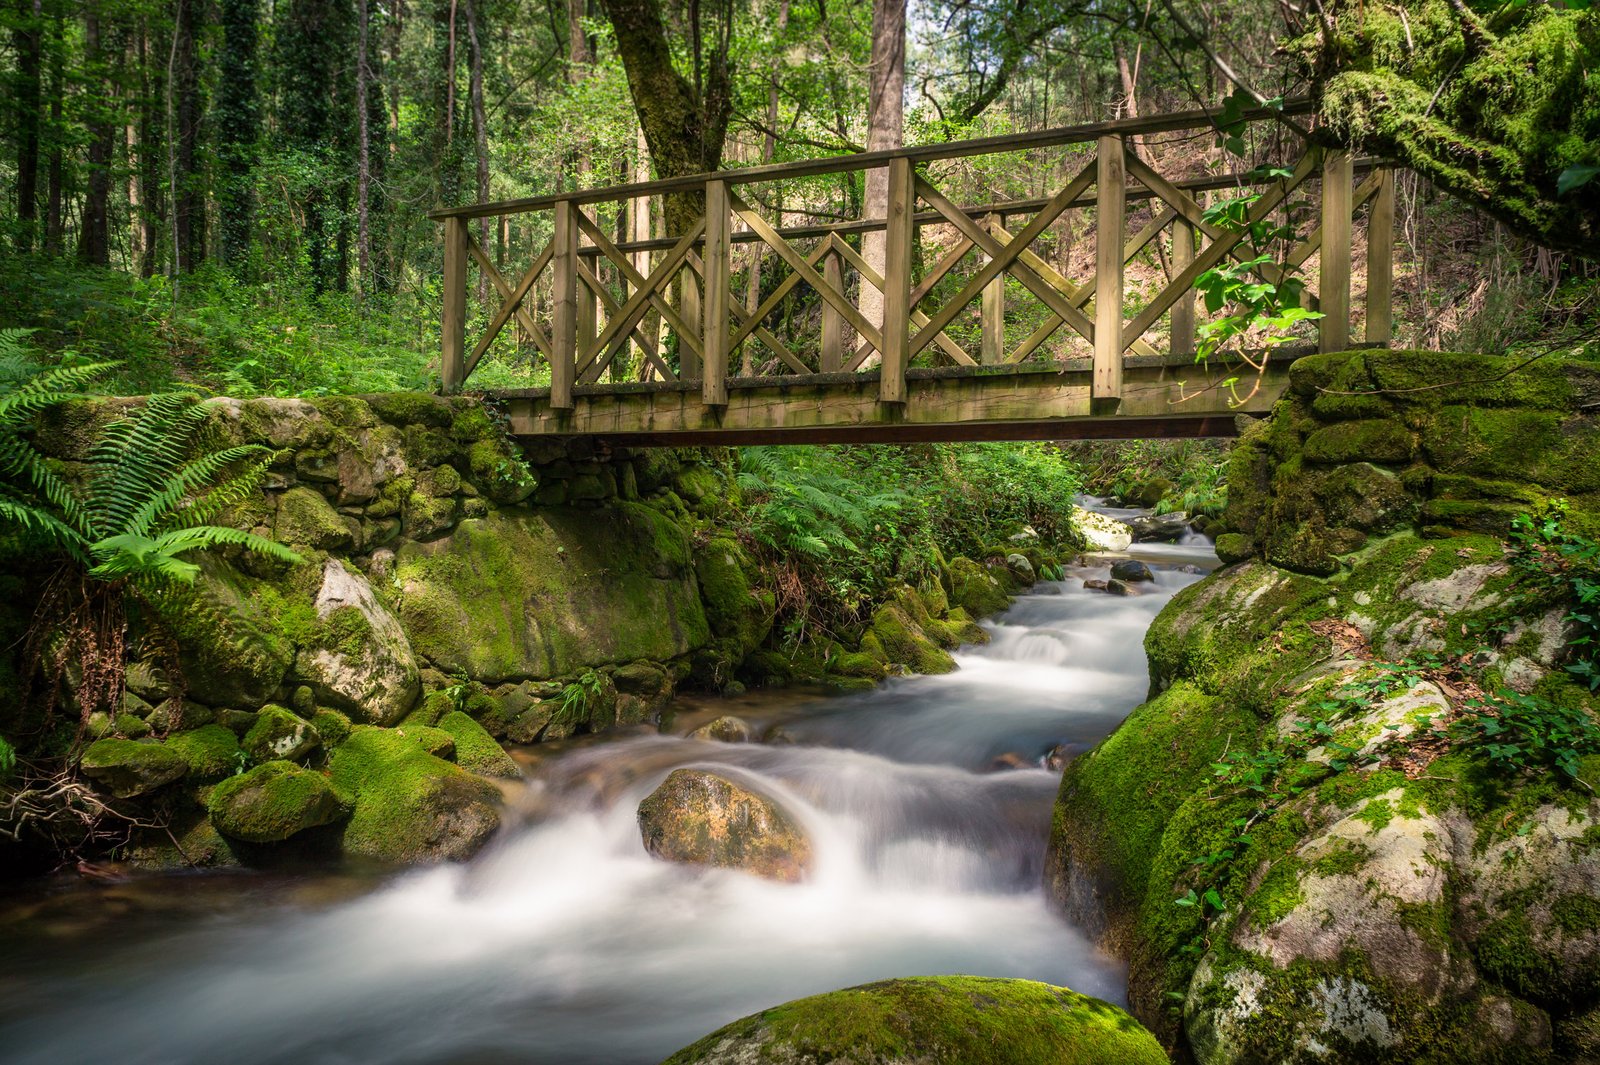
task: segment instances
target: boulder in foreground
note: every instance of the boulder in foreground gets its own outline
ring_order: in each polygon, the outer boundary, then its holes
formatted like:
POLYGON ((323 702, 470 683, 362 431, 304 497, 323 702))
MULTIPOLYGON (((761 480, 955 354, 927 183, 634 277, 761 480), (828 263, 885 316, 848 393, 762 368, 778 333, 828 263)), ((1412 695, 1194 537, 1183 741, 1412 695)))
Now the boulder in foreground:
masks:
POLYGON ((795 821, 774 802, 715 773, 682 768, 670 774, 660 787, 640 804, 638 814, 644 846, 654 856, 671 861, 742 869, 768 879, 792 882, 800 880, 811 869, 812 845, 795 821))
POLYGON ((969 1065, 1165 1065, 1168 1059, 1153 1036, 1120 1008, 1061 987, 1030 981, 961 976, 894 979, 801 999, 738 1020, 673 1055, 662 1065, 734 1065, 745 1062, 781 1062, 785 1065, 919 1065, 941 1061, 969 1065))

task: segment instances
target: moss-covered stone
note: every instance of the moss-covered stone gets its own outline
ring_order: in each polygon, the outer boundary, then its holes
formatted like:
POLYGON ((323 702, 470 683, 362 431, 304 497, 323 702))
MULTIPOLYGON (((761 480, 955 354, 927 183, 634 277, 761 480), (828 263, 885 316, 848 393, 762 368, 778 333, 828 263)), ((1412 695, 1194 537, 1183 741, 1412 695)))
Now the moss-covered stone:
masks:
POLYGON ((202 782, 212 782, 232 774, 239 768, 242 751, 237 738, 231 731, 219 724, 211 724, 195 730, 171 734, 164 740, 164 746, 179 753, 188 765, 190 779, 202 782))
POLYGON ((183 778, 190 772, 189 762, 179 752, 154 743, 114 738, 108 738, 95 741, 83 752, 80 767, 86 776, 118 798, 132 798, 147 794, 183 778))
POLYGON ((687 537, 679 527, 655 511, 639 504, 617 503, 602 521, 591 513, 571 511, 503 512, 461 523, 450 536, 427 544, 408 543, 398 552, 399 616, 415 649, 437 667, 490 684, 573 675, 588 667, 644 659, 669 660, 690 652, 710 638, 705 613, 692 578, 687 537))
POLYGON ((992 1065, 1161 1065, 1169 1059, 1155 1038, 1121 1009, 1064 988, 1029 981, 960 976, 897 979, 814 996, 757 1013, 735 1022, 671 1056, 664 1065, 694 1065, 737 1061, 784 1062, 794 1065, 918 1065, 935 1062, 992 1065))
POLYGON ((902 605, 890 602, 874 611, 869 632, 875 637, 890 663, 904 666, 917 673, 934 674, 951 672, 957 667, 952 657, 928 635, 902 605))
POLYGON ((281 706, 268 705, 260 711, 256 721, 244 738, 241 745, 245 752, 258 763, 276 760, 296 762, 305 760, 322 745, 322 737, 312 725, 281 706))
POLYGON ((1409 461, 1416 447, 1413 433, 1398 421, 1384 419, 1341 422, 1315 430, 1304 442, 1304 454, 1307 461, 1320 464, 1367 463, 1397 464, 1409 461))
POLYGON ((267 761, 246 773, 225 779, 212 790, 206 802, 212 823, 224 836, 251 843, 270 843, 283 841, 305 830, 333 823, 341 818, 344 812, 331 784, 323 775, 297 766, 289 761, 267 761))
POLYGON ((448 761, 454 760, 456 752, 456 741, 452 734, 440 728, 420 725, 404 725, 396 729, 396 733, 416 743, 429 754, 448 761))
POLYGON ((485 728, 464 712, 453 711, 442 716, 436 725, 438 729, 450 735, 454 741, 454 761, 463 768, 482 775, 520 779, 521 773, 517 765, 505 752, 485 728))
POLYGON ((308 487, 298 486, 287 490, 279 497, 272 537, 280 543, 317 550, 340 550, 350 547, 353 541, 351 531, 344 519, 320 492, 308 487))
POLYGON ((948 583, 947 591, 950 603, 964 610, 973 618, 983 618, 1003 611, 1010 606, 1010 597, 995 576, 979 563, 962 556, 949 560, 946 572, 948 583))
POLYGON ((736 539, 729 537, 715 537, 695 553, 695 570, 708 621, 715 636, 736 640, 743 656, 756 649, 770 634, 774 618, 775 604, 773 592, 760 586, 760 573, 736 539))
POLYGON ((200 574, 193 584, 178 586, 157 602, 163 626, 178 645, 182 675, 192 698, 206 705, 249 708, 262 705, 273 697, 293 662, 295 643, 299 627, 314 620, 306 579, 314 580, 318 569, 306 566, 270 582, 238 571, 210 552, 199 555, 200 574))
POLYGON ((500 792, 490 783, 424 751, 417 743, 388 729, 359 725, 334 753, 330 763, 333 784, 343 799, 355 805, 343 838, 345 852, 386 862, 418 862, 466 859, 479 850, 499 826, 500 792))

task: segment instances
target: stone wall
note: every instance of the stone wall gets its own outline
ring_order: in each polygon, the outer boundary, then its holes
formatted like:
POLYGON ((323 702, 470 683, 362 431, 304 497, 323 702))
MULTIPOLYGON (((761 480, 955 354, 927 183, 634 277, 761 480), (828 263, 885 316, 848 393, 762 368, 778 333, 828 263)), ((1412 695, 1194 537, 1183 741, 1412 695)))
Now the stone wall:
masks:
POLYGON ((1223 568, 1173 599, 1147 633, 1152 693, 1108 740, 1067 767, 1056 809, 1047 878, 1055 902, 1130 962, 1130 1004, 1181 1059, 1217 1062, 1600 1062, 1600 855, 1588 842, 1600 837, 1600 757, 1586 756, 1574 781, 1548 764, 1534 772, 1496 763, 1460 728, 1477 691, 1595 714, 1595 698, 1565 669, 1567 603, 1520 584, 1507 541, 1512 517, 1565 497, 1573 531, 1600 534, 1600 368, 1585 364, 1411 352, 1320 355, 1295 364, 1291 394, 1241 439, 1232 460, 1223 568))
MULTIPOLYGON (((770 647, 776 597, 729 522, 740 501, 730 453, 711 450, 604 450, 590 440, 513 444, 492 409, 473 399, 392 394, 307 400, 213 400, 208 445, 258 444, 273 452, 264 482, 218 520, 273 538, 300 554, 297 566, 227 550, 204 553, 198 579, 133 611, 127 696, 118 712, 92 715, 83 770, 102 789, 144 811, 168 810, 179 842, 158 831, 135 852, 152 862, 268 861, 287 853, 344 853, 397 862, 462 857, 483 843, 499 823, 499 793, 483 779, 518 774, 499 743, 533 743, 656 720, 681 683, 718 691, 749 683, 824 682, 836 687, 870 686, 893 671, 953 669, 947 648, 983 636, 972 617, 1003 608, 1020 583, 1007 567, 955 560, 922 588, 900 587, 849 639, 780 650, 770 647)), ((74 475, 103 427, 138 401, 109 399, 63 405, 50 411, 36 432, 36 443, 74 475)), ((37 591, 25 555, 0 570, 13 610, 0 610, 0 627, 21 631, 37 591)), ((37 700, 27 711, 0 708, 0 733, 20 737, 55 728, 64 747, 74 742, 72 713, 46 719, 37 700)))

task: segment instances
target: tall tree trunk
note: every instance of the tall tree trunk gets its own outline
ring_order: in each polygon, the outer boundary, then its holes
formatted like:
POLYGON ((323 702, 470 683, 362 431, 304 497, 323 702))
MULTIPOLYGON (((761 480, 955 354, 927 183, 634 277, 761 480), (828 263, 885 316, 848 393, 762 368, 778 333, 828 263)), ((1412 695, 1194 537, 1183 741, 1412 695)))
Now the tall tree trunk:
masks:
POLYGON ((84 61, 86 81, 91 86, 88 104, 87 188, 80 221, 77 252, 80 260, 91 265, 109 265, 109 195, 111 180, 110 170, 113 144, 112 104, 110 99, 100 6, 100 0, 88 0, 84 5, 84 61))
POLYGON ((63 105, 65 89, 64 62, 65 42, 62 16, 59 9, 54 12, 50 47, 50 110, 46 205, 45 250, 51 254, 60 254, 64 246, 63 186, 64 182, 63 121, 63 105))
POLYGON ((163 107, 166 91, 164 68, 152 43, 149 17, 141 17, 138 36, 138 66, 140 73, 141 100, 138 122, 138 145, 135 182, 139 200, 136 223, 142 233, 138 243, 144 253, 138 267, 141 276, 152 277, 158 268, 165 213, 164 181, 162 175, 165 120, 163 107))
MULTIPOLYGON (((875 0, 871 34, 868 151, 881 151, 903 147, 903 111, 905 74, 906 0, 875 0)), ((885 219, 888 205, 888 169, 880 168, 867 172, 863 214, 866 219, 885 219)), ((881 275, 885 265, 885 233, 882 229, 863 234, 862 257, 881 275)), ((883 310, 881 293, 872 285, 864 283, 860 286, 859 307, 863 317, 876 326, 882 327, 883 310)), ((875 354, 866 364, 876 363, 875 354)))
POLYGON ((357 27, 358 49, 356 71, 357 142, 357 234, 356 251, 360 293, 364 296, 372 289, 372 265, 369 200, 371 180, 370 93, 370 16, 368 0, 357 0, 357 27))
POLYGON ((454 139, 456 62, 455 32, 456 0, 435 0, 432 12, 438 76, 433 95, 433 143, 432 148, 435 203, 447 206, 457 205, 460 200, 461 168, 462 154, 454 139))
POLYGON ((13 42, 17 57, 17 154, 16 213, 17 223, 16 250, 25 253, 32 251, 36 239, 42 86, 42 43, 43 23, 42 0, 18 0, 13 42))
POLYGON ((200 142, 203 107, 200 62, 197 34, 202 15, 198 0, 180 0, 177 10, 172 67, 174 111, 173 117, 175 186, 173 194, 174 252, 178 272, 191 272, 205 260, 207 243, 204 185, 200 164, 200 142))
POLYGON ((238 276, 247 267, 254 230, 255 206, 253 173, 260 136, 260 111, 257 88, 259 0, 222 0, 221 9, 224 36, 217 106, 219 128, 219 198, 220 248, 224 264, 238 276))
MULTIPOLYGON (((766 129, 761 158, 762 163, 771 163, 775 155, 779 102, 779 81, 775 74, 769 78, 766 112, 766 129)), ((752 314, 757 309, 761 300, 761 280, 763 260, 763 245, 759 242, 752 242, 747 293, 747 311, 752 314)), ((776 25, 776 35, 781 42, 788 24, 790 15, 790 0, 780 0, 776 25)), ((777 222, 782 225, 781 213, 777 222)))
MULTIPOLYGON (((479 30, 473 0, 464 0, 469 42, 470 64, 469 99, 473 120, 476 162, 476 186, 477 202, 487 202, 489 198, 489 178, 487 124, 483 94, 483 66, 479 30)), ((480 247, 488 249, 488 218, 479 218, 478 223, 480 247)), ((488 304, 488 277, 479 270, 479 303, 488 304)))
MULTIPOLYGON (((580 85, 589 75, 589 66, 592 60, 583 21, 587 8, 587 0, 567 0, 568 30, 568 63, 567 74, 569 85, 580 85)), ((587 139, 581 136, 575 153, 574 166, 575 188, 584 188, 591 165, 591 158, 587 148, 587 139)))

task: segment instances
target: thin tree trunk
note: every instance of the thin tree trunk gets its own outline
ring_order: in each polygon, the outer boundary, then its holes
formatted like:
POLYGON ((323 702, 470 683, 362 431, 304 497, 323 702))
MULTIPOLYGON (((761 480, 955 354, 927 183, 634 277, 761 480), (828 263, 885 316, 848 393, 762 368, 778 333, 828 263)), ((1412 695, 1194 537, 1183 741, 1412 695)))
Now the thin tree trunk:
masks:
MULTIPOLYGON (((469 41, 470 59, 469 96, 473 119, 476 159, 476 184, 477 202, 487 202, 489 198, 489 177, 487 123, 483 95, 483 66, 476 12, 472 0, 466 0, 465 8, 469 41)), ((488 277, 480 269, 479 274, 479 302, 487 306, 489 295, 488 277)), ((488 248, 488 218, 479 218, 478 223, 480 247, 488 248)))
MULTIPOLYGON (((779 81, 774 75, 769 81, 766 114, 767 131, 764 138, 761 160, 764 164, 772 162, 775 156, 779 98, 779 81)), ((750 245, 752 250, 747 291, 747 312, 752 313, 758 308, 761 298, 761 280, 763 261, 762 243, 753 241, 750 245)), ((776 28, 777 37, 781 40, 787 27, 790 15, 790 0, 780 0, 776 28)), ((779 221, 780 227, 783 223, 780 215, 779 221)))
POLYGON ((19 252, 31 252, 36 239, 42 84, 42 0, 18 0, 16 25, 13 31, 13 43, 17 56, 17 153, 16 216, 18 224, 16 247, 19 252))
POLYGON ((236 274, 241 274, 248 262, 254 229, 255 207, 253 180, 260 129, 256 79, 259 7, 258 0, 223 0, 221 7, 224 35, 221 76, 218 88, 217 113, 220 129, 218 199, 222 261, 236 274))
POLYGON ((369 113, 370 71, 369 40, 369 0, 359 0, 357 7, 358 31, 358 51, 356 71, 357 119, 357 263, 360 294, 364 297, 372 287, 369 199, 371 175, 369 113))
POLYGON ((206 234, 205 199, 199 172, 200 129, 203 113, 200 78, 200 61, 196 31, 200 13, 195 2, 185 3, 179 0, 174 30, 174 45, 169 96, 174 102, 174 142, 172 154, 175 172, 173 180, 174 253, 180 273, 192 271, 204 261, 207 247, 206 234))
MULTIPOLYGON (((906 26, 906 0, 875 0, 871 34, 868 151, 881 151, 903 147, 903 120, 906 26)), ((867 172, 863 216, 868 219, 883 219, 887 216, 888 196, 888 169, 880 168, 867 172)), ((880 329, 883 323, 882 295, 873 285, 862 283, 858 303, 862 316, 880 329)), ((880 229, 863 234, 862 257, 881 275, 885 264, 885 231, 880 229)), ((865 364, 872 365, 878 360, 875 353, 865 364)))
POLYGON ((47 164, 47 179, 45 249, 49 254, 60 254, 64 246, 63 189, 64 177, 63 138, 63 98, 65 90, 64 63, 65 46, 62 17, 59 10, 54 14, 50 64, 50 146, 47 164))

